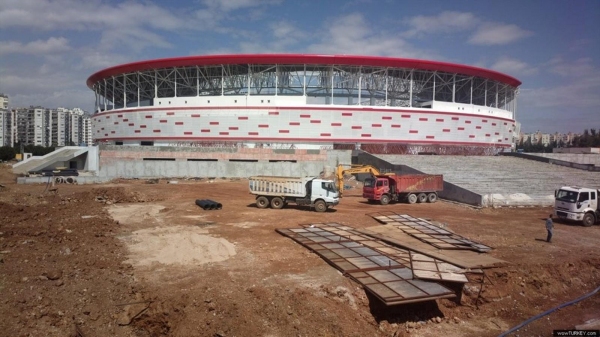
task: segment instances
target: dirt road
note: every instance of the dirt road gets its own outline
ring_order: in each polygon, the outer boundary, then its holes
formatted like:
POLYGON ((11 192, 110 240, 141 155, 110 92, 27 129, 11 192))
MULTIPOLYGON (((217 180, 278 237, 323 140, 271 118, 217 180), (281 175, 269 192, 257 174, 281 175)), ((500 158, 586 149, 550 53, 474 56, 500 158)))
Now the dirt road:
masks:
MULTIPOLYGON (((557 223, 552 245, 545 242, 544 218, 551 213, 551 208, 519 208, 479 209, 442 201, 434 204, 368 205, 360 196, 358 189, 347 190, 341 204, 332 211, 323 214, 292 206, 280 210, 256 209, 245 180, 186 181, 170 184, 163 180, 156 184, 133 180, 86 186, 60 185, 57 192, 44 192, 45 185, 17 185, 5 165, 0 172, 0 232, 0 335, 9 336, 426 336, 494 336, 537 314, 587 293, 600 285, 599 227, 583 227, 557 223), (464 287, 460 305, 450 299, 385 308, 359 286, 302 246, 276 233, 275 228, 288 228, 312 222, 334 222, 360 228, 378 225, 367 213, 383 210, 412 215, 443 223, 457 233, 495 248, 490 255, 511 262, 507 267, 488 269, 482 292, 476 277, 464 287), (195 199, 208 199, 222 202, 223 210, 204 211, 194 204, 195 199)), ((529 325, 517 334, 521 336, 549 336, 553 329, 568 329, 600 316, 600 294, 553 313, 529 325)))

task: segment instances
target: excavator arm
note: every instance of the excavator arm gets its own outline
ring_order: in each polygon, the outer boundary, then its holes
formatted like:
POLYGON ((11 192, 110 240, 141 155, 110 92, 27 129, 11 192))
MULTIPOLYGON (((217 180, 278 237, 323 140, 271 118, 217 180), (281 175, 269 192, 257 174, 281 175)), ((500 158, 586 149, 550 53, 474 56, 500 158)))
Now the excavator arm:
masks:
POLYGON ((344 175, 360 173, 370 173, 374 176, 381 175, 378 169, 370 165, 355 165, 339 164, 336 168, 336 182, 337 188, 341 197, 342 197, 344 188, 344 175))

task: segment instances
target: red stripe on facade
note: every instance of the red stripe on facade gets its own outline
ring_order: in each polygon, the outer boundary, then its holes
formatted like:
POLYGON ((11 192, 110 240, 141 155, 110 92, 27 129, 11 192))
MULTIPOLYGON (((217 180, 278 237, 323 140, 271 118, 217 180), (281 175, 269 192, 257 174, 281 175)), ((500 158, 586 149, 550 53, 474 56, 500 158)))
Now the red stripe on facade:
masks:
POLYGON ((459 120, 459 118, 457 117, 452 117, 452 120, 459 120))
POLYGON ((485 134, 486 137, 490 137, 492 135, 490 134, 485 134))
POLYGON ((117 115, 117 117, 122 118, 123 116, 124 115, 121 114, 117 115))
POLYGON ((219 135, 229 135, 229 132, 219 132, 219 135))
POLYGON ((310 118, 311 116, 312 115, 302 114, 301 113, 300 118, 310 118))
POLYGON ((146 115, 145 118, 147 119, 151 119, 154 117, 151 115, 146 115))
POLYGON ((236 127, 229 127, 229 130, 237 130, 240 128, 236 127))
POLYGON ((505 138, 506 141, 508 141, 508 138, 505 138))
POLYGON ((146 125, 140 125, 140 128, 146 128, 146 125))
POLYGON ((393 118, 390 116, 383 116, 382 119, 385 120, 390 120, 393 118))
POLYGON ((498 125, 495 123, 490 124, 493 126, 494 126, 498 125))
POLYGON ((507 122, 504 122, 504 125, 508 125, 507 122))
POLYGON ((106 116, 106 119, 109 119, 110 117, 111 116, 106 116))
POLYGON ((342 126, 342 123, 331 123, 331 126, 342 126))
POLYGON ((258 127, 261 128, 267 128, 270 126, 267 124, 259 124, 258 127))
POLYGON ((372 127, 382 127, 382 124, 372 124, 372 127))
POLYGON ((500 133, 499 132, 495 132, 495 135, 500 135, 500 133))
POLYGON ((128 126, 134 126, 134 123, 129 123, 128 126))
POLYGON ((129 120, 127 119, 123 119, 123 122, 127 122, 129 120))
POLYGON ((161 120, 158 122, 163 123, 167 123, 167 120, 161 120))
POLYGON ((311 120, 310 123, 317 124, 321 123, 321 120, 311 120))
POLYGON ((436 122, 444 122, 444 119, 436 119, 436 122))
POLYGON ((111 134, 115 134, 115 131, 111 131, 111 134))
POLYGON ((101 130, 104 130, 104 128, 101 128, 101 130))
POLYGON ((175 125, 184 125, 184 122, 175 122, 175 125))
POLYGON ((426 139, 434 139, 435 137, 436 136, 428 135, 430 136, 426 136, 426 139))
POLYGON ((293 126, 297 126, 300 125, 300 122, 289 122, 289 125, 293 126))
POLYGON ((258 132, 248 132, 248 135, 252 135, 250 136, 254 135, 255 136, 259 134, 258 132))
POLYGON ((248 117, 246 116, 240 116, 239 115, 238 120, 248 120, 248 117))
POLYGON ((482 120, 483 123, 487 123, 489 121, 485 119, 482 120))
POLYGON ((118 125, 120 123, 118 122, 114 122, 114 125, 118 125))
POLYGON ((208 124, 213 125, 219 125, 219 122, 217 121, 212 121, 208 124))
POLYGON ((172 112, 168 112, 165 114, 169 115, 173 115, 176 113, 172 112))
POLYGON ((475 135, 469 135, 469 138, 475 138, 475 135))
POLYGON ((476 129, 481 129, 483 127, 479 126, 476 126, 476 129))
POLYGON ((362 126, 353 126, 350 128, 355 129, 362 129, 362 126))
POLYGON ((277 111, 271 111, 267 114, 272 115, 279 115, 279 112, 277 111))
POLYGON ((409 133, 413 134, 417 134, 418 132, 418 130, 409 130, 409 133))
POLYGON ((203 133, 207 133, 210 132, 210 129, 201 129, 202 134, 203 133))
POLYGON ((319 135, 323 137, 328 136, 326 137, 331 136, 331 133, 322 133, 319 135))
POLYGON ((444 129, 441 131, 445 132, 449 132, 452 130, 448 129, 444 129))
POLYGON ((185 134, 183 135, 192 135, 193 133, 194 132, 187 131, 183 133, 185 134))
POLYGON ((428 118, 419 118, 419 121, 428 121, 428 118))
POLYGON ((371 137, 371 134, 361 134, 361 137, 371 137))
POLYGON ((392 124, 391 127, 394 128, 401 128, 401 125, 399 124, 392 124))
POLYGON ((346 112, 342 113, 342 116, 350 116, 354 115, 351 113, 346 112))
POLYGON ((202 115, 198 114, 192 114, 191 117, 194 118, 198 118, 202 115))
POLYGON ((464 127, 458 127, 458 130, 461 131, 465 130, 464 127))
POLYGON ((412 116, 410 115, 401 115, 401 118, 409 118, 412 116))
POLYGON ((289 133, 289 130, 279 130, 279 133, 289 133))
POLYGON ((152 131, 155 133, 159 133, 162 131, 158 129, 156 129, 152 131))
POLYGON ((137 133, 141 133, 141 130, 136 130, 133 132, 137 133))
POLYGON ((466 125, 467 124, 471 124, 471 121, 469 120, 465 120, 466 125))

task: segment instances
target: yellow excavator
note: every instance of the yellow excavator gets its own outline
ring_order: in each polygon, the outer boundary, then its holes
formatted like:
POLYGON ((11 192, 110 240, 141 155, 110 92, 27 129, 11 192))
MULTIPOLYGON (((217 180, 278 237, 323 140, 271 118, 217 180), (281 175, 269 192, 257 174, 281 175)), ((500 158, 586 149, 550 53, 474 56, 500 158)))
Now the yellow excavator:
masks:
POLYGON ((346 164, 339 164, 336 168, 335 172, 336 178, 336 182, 337 188, 339 192, 339 196, 342 197, 344 188, 344 175, 360 173, 370 173, 374 176, 381 175, 380 171, 376 168, 370 165, 358 165, 354 164, 350 165, 346 164))

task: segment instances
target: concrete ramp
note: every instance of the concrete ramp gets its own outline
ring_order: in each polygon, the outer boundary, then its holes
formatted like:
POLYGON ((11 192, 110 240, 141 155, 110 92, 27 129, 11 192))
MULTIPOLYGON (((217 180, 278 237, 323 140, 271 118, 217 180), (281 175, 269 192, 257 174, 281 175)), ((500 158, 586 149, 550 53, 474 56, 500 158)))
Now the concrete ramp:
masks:
POLYGON ((440 196, 447 199, 477 205, 486 206, 548 206, 554 204, 554 190, 562 186, 583 186, 600 187, 600 173, 583 171, 567 167, 512 157, 500 156, 452 156, 430 155, 377 155, 376 157, 391 164, 408 166, 403 173, 411 173, 411 169, 429 174, 443 174, 445 182, 444 191, 440 196))
POLYGON ((66 162, 85 153, 87 153, 88 149, 87 147, 63 147, 43 156, 34 156, 13 165, 13 173, 18 174, 23 174, 34 171, 39 171, 48 168, 53 168, 57 166, 61 166, 66 162))

